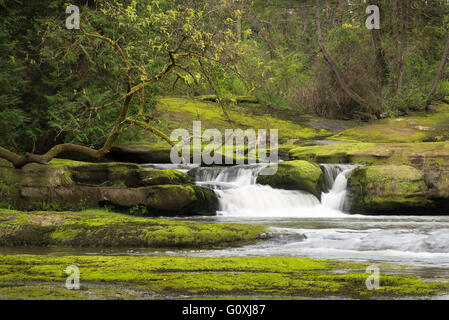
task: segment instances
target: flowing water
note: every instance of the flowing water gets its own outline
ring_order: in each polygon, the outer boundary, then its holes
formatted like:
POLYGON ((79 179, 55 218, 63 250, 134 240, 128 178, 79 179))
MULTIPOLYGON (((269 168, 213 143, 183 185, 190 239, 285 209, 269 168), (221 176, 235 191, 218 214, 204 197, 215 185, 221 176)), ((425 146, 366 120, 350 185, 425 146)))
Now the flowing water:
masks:
POLYGON ((321 196, 321 201, 313 195, 306 192, 276 189, 256 183, 258 175, 262 173, 266 164, 243 165, 230 167, 201 167, 190 165, 158 165, 154 164, 145 166, 157 169, 174 169, 186 172, 197 184, 211 188, 215 191, 219 199, 220 209, 215 217, 192 217, 188 219, 209 222, 232 222, 264 225, 269 226, 273 237, 269 240, 241 247, 236 247, 205 250, 165 250, 143 249, 112 249, 24 248, 21 252, 16 248, 0 248, 0 253, 30 253, 63 255, 67 254, 108 255, 157 255, 190 256, 285 256, 313 258, 412 266, 409 268, 400 270, 401 275, 406 273, 437 281, 449 281, 449 216, 373 216, 351 215, 344 213, 347 188, 347 176, 357 165, 322 165, 325 176, 325 191, 321 196))
POLYGON ((274 239, 242 247, 214 250, 201 250, 178 253, 196 256, 291 256, 366 262, 400 264, 413 266, 417 270, 431 270, 440 276, 449 277, 449 216, 373 216, 351 215, 344 213, 347 190, 347 176, 357 165, 341 165, 323 164, 322 168, 325 174, 325 187, 327 191, 321 195, 321 201, 313 195, 305 192, 274 189, 269 186, 263 186, 256 183, 257 177, 264 168, 264 164, 238 166, 227 168, 195 168, 188 173, 197 183, 214 189, 219 198, 220 208, 217 217, 201 219, 205 221, 234 222, 269 225, 274 239))

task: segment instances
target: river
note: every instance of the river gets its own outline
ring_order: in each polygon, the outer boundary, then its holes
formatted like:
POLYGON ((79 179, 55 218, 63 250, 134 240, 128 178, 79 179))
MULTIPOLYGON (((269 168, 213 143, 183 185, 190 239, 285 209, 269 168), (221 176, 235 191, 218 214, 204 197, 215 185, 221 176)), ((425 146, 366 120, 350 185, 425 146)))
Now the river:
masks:
POLYGON ((267 165, 262 164, 244 165, 229 167, 208 167, 161 165, 152 164, 143 167, 166 169, 177 169, 191 176, 197 184, 214 189, 219 198, 220 209, 215 217, 191 217, 187 219, 208 222, 232 222, 270 226, 271 239, 240 247, 222 248, 199 250, 114 249, 64 248, 1 248, 0 253, 9 254, 25 253, 67 255, 67 254, 155 255, 214 257, 227 256, 286 256, 374 263, 382 265, 389 264, 394 267, 384 271, 391 273, 414 274, 426 279, 437 281, 447 281, 449 277, 449 216, 372 216, 352 215, 344 213, 346 193, 347 174, 358 166, 352 165, 322 165, 328 190, 322 194, 321 200, 306 192, 276 189, 255 183, 258 176, 267 165))

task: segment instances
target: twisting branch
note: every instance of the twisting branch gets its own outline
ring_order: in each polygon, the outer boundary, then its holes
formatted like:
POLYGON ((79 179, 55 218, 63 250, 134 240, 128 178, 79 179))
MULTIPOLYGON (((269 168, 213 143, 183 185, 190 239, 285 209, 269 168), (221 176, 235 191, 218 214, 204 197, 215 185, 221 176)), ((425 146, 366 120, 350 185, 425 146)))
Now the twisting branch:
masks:
MULTIPOLYGON (((168 51, 171 63, 166 66, 163 71, 149 79, 145 80, 138 85, 131 87, 131 81, 129 75, 129 71, 133 69, 123 52, 119 44, 111 39, 97 34, 85 33, 86 36, 91 36, 106 41, 116 48, 122 57, 122 59, 127 68, 128 79, 127 82, 127 94, 122 97, 119 101, 124 100, 123 106, 114 126, 102 148, 97 150, 92 148, 73 144, 60 144, 53 147, 46 153, 42 155, 27 153, 22 156, 12 152, 0 146, 0 158, 3 158, 11 162, 15 168, 21 168, 29 163, 36 163, 45 164, 58 155, 64 152, 76 152, 84 154, 97 159, 101 158, 108 153, 121 134, 122 128, 124 124, 135 124, 161 137, 172 145, 175 144, 162 132, 141 121, 133 120, 128 118, 128 114, 132 98, 135 94, 141 90, 146 86, 161 80, 171 73, 177 61, 175 54, 181 45, 173 51, 168 51)), ((141 107, 142 109, 143 100, 141 100, 141 107)))
POLYGON ((136 125, 160 137, 170 144, 171 146, 175 146, 176 145, 175 142, 171 141, 169 137, 164 133, 161 131, 142 121, 137 120, 129 118, 128 118, 124 121, 128 124, 136 125))

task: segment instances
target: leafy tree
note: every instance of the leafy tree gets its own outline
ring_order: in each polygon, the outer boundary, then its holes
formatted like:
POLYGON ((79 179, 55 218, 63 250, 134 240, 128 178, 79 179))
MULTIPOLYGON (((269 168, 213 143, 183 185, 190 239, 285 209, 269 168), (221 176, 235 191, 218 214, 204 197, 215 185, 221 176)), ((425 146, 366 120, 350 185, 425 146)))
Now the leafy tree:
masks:
POLYGON ((49 127, 68 142, 55 145, 43 154, 27 153, 22 156, 0 147, 0 156, 10 161, 19 168, 30 162, 45 163, 62 152, 78 152, 97 159, 104 156, 128 127, 141 127, 173 144, 165 134, 151 125, 153 117, 149 110, 153 104, 148 102, 148 96, 152 97, 151 87, 166 82, 183 82, 189 86, 204 80, 201 72, 224 64, 223 60, 233 59, 235 48, 235 34, 227 25, 232 23, 232 18, 225 19, 222 26, 213 25, 212 20, 224 18, 219 15, 226 6, 219 1, 213 7, 206 3, 200 8, 195 9, 168 1, 105 1, 95 1, 93 8, 87 4, 82 10, 81 30, 66 30, 59 19, 54 17, 45 17, 38 23, 47 26, 40 39, 43 44, 40 49, 41 72, 48 70, 42 77, 49 93, 44 95, 49 106, 47 112, 49 127))

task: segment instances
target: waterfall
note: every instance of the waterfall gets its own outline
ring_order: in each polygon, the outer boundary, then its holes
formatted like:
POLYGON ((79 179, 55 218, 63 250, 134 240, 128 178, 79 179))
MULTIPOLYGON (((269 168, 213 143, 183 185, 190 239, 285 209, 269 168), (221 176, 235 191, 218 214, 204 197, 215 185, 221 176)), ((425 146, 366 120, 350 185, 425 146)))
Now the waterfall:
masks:
POLYGON ((323 191, 321 198, 321 202, 324 207, 340 211, 343 211, 347 192, 347 180, 346 175, 353 170, 359 166, 357 165, 351 165, 329 164, 322 164, 321 166, 323 170, 325 179, 325 184, 329 191, 325 193, 323 191))
POLYGON ((201 167, 190 170, 187 174, 195 181, 197 185, 205 186, 215 190, 233 189, 254 184, 256 183, 257 176, 260 172, 267 164, 254 164, 250 165, 238 165, 230 167, 201 167))
POLYGON ((220 213, 229 216, 265 216, 269 217, 284 216, 299 216, 306 210, 319 206, 320 202, 316 197, 306 192, 275 189, 268 186, 258 185, 254 184, 224 191, 218 191, 220 202, 220 213))
POLYGON ((187 174, 194 179, 196 184, 208 187, 214 190, 219 198, 220 208, 219 215, 228 216, 271 217, 334 217, 345 216, 342 211, 346 190, 346 179, 345 174, 356 167, 351 165, 322 165, 329 192, 323 194, 322 203, 313 195, 303 191, 299 191, 275 189, 269 186, 256 184, 257 177, 267 164, 254 164, 252 165, 241 165, 230 167, 201 167, 190 170, 187 174))

